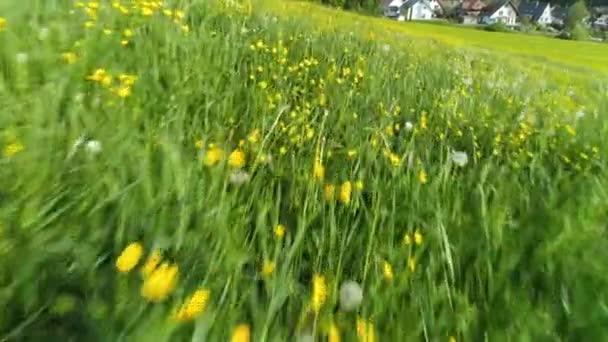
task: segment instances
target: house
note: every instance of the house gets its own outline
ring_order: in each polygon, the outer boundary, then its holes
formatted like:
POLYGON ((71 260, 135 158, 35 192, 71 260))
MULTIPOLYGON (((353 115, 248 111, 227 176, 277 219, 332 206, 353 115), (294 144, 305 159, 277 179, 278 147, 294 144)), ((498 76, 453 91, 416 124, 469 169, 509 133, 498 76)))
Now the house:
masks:
POLYGON ((549 3, 544 3, 537 1, 532 2, 524 2, 520 3, 519 8, 520 20, 527 17, 530 23, 542 25, 543 26, 550 25, 553 21, 552 11, 553 9, 549 3))
POLYGON ((566 9, 568 8, 557 7, 553 7, 552 12, 552 24, 557 25, 563 26, 564 25, 568 10, 566 9))
POLYGON ((604 14, 597 18, 592 24, 593 28, 600 30, 608 30, 608 14, 604 14))
POLYGON ((516 24, 519 13, 517 8, 511 0, 499 0, 486 7, 481 11, 480 18, 480 23, 487 24, 502 23, 506 25, 512 26, 516 24))
POLYGON ((390 3, 385 12, 385 16, 401 21, 408 20, 428 20, 434 18, 438 10, 441 10, 441 5, 438 0, 395 0, 390 3))
POLYGON ((475 24, 479 23, 479 17, 481 12, 487 5, 484 1, 480 0, 466 0, 454 7, 452 15, 462 24, 475 24))

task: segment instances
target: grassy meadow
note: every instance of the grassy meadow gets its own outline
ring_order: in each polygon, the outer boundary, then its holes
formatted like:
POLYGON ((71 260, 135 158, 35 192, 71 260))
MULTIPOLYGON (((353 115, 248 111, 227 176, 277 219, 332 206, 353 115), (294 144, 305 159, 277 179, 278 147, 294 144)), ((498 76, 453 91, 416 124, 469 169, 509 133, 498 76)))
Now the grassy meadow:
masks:
POLYGON ((155 1, 133 0, 98 1, 32 0, 30 2, 0 1, 0 341, 558 341, 565 340, 600 341, 608 339, 608 270, 606 150, 608 87, 603 60, 608 46, 419 24, 402 24, 357 16, 312 5, 271 0, 248 2, 195 0, 155 1))

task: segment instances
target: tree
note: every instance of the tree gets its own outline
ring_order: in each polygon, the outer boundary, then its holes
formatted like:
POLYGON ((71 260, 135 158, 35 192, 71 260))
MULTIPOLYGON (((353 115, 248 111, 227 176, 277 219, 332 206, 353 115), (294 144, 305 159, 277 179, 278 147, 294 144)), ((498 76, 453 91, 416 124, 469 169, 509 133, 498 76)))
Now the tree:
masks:
POLYGON ((571 6, 569 7, 565 22, 567 29, 573 29, 576 25, 581 23, 583 19, 589 16, 589 12, 583 0, 579 0, 571 6))

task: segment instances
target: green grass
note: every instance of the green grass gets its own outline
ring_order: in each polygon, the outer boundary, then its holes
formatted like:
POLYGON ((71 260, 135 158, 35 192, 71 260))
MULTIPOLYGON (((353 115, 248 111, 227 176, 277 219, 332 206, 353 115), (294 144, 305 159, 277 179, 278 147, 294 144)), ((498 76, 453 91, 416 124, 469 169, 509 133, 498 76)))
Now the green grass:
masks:
POLYGON ((275 5, 276 13, 297 13, 316 21, 320 26, 339 27, 349 28, 355 25, 362 31, 375 32, 378 36, 395 35, 412 38, 432 39, 442 43, 456 47, 476 48, 490 51, 500 54, 504 54, 542 59, 543 63, 555 63, 561 68, 579 68, 600 71, 605 75, 608 70, 606 59, 608 52, 608 45, 591 42, 583 42, 553 39, 546 37, 511 33, 489 32, 473 30, 468 27, 460 27, 421 22, 399 22, 382 18, 364 17, 356 14, 331 9, 312 3, 288 1, 275 5))
MULTIPOLYGON (((608 286, 606 224, 606 172, 608 85, 600 72, 585 72, 584 58, 576 51, 556 58, 571 60, 576 71, 548 72, 556 69, 533 58, 453 47, 421 39, 407 40, 400 31, 423 26, 381 21, 371 37, 369 28, 379 21, 309 5, 287 3, 255 2, 252 7, 205 1, 166 1, 166 8, 184 10, 184 19, 136 1, 122 1, 128 16, 103 1, 99 10, 81 8, 66 0, 38 0, 28 4, 1 2, 0 13, 8 22, 0 37, 0 283, 0 340, 157 341, 227 341, 238 324, 249 325, 252 341, 289 341, 309 333, 325 339, 332 321, 345 341, 357 340, 357 322, 372 321, 377 340, 476 341, 606 340, 608 286), (197 288, 211 291, 203 311, 191 322, 173 320, 177 309, 197 288), (339 307, 339 288, 348 279, 360 283, 364 298, 356 312, 342 312, 339 307), (149 278, 141 273, 146 257, 158 248, 165 263, 180 267, 175 287, 161 267, 149 278), (140 243, 144 252, 136 267, 126 274, 117 271, 117 259, 130 243, 140 243), (468 163, 460 167, 451 160, 453 150, 467 153, 468 163), (313 293, 314 279, 324 278, 327 297, 313 293), (234 150, 245 153, 245 163, 237 173, 236 166, 234 150), (150 301, 150 288, 159 290, 160 302, 150 301), (315 177, 315 164, 324 166, 324 178, 315 177), (282 238, 274 233, 279 223, 286 228, 282 238), (325 196, 331 185, 336 189, 333 199, 325 196)), ((490 33, 464 30, 480 41, 490 33)), ((564 47, 565 42, 543 39, 543 43, 564 47)), ((457 29, 426 25, 447 34, 457 29)))

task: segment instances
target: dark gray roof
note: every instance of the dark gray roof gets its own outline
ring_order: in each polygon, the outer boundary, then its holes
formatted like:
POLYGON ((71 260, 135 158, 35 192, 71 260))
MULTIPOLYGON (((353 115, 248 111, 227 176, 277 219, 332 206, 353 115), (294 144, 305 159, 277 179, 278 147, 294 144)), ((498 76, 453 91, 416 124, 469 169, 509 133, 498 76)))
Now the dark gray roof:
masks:
POLYGON ((521 16, 525 16, 530 17, 532 21, 538 21, 546 9, 551 4, 547 3, 544 3, 537 1, 533 2, 522 2, 519 6, 519 11, 521 16))
POLYGON ((515 10, 516 13, 520 13, 517 7, 515 6, 511 0, 497 0, 492 3, 483 9, 481 12, 484 15, 488 15, 488 16, 492 15, 501 8, 505 5, 510 3, 515 10))
POLYGON ((552 10, 552 16, 559 19, 563 20, 566 18, 568 10, 566 8, 556 7, 552 10))

